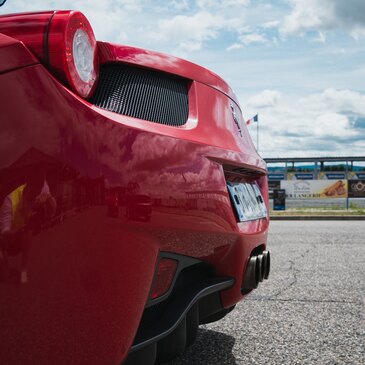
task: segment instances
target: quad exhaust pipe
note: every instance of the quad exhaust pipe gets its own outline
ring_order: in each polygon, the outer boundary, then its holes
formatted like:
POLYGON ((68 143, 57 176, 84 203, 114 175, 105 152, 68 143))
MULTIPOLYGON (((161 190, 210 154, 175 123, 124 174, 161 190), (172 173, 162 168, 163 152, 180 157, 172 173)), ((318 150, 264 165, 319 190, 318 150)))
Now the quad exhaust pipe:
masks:
POLYGON ((242 290, 249 290, 257 288, 259 283, 263 281, 264 279, 268 279, 270 271, 270 255, 269 251, 264 251, 258 255, 251 256, 247 265, 242 285, 242 290))

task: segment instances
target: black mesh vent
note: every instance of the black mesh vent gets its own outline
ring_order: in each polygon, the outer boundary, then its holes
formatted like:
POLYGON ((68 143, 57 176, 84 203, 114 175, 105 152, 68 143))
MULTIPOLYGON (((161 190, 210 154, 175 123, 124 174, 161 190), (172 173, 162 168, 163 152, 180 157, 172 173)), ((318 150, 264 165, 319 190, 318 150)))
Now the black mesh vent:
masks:
POLYGON ((187 80, 160 72, 119 64, 107 64, 101 66, 99 82, 95 93, 91 99, 90 102, 101 108, 124 115, 144 120, 172 126, 181 126, 186 123, 188 116, 188 107, 187 80))

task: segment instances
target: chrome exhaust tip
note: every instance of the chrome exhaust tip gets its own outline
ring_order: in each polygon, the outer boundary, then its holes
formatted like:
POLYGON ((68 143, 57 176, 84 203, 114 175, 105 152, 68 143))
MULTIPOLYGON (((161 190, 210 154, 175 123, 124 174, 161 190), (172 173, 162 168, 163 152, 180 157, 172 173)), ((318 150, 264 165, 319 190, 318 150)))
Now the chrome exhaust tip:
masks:
POLYGON ((271 261, 270 263, 270 255, 269 251, 263 251, 262 253, 256 256, 251 256, 247 264, 241 288, 242 291, 246 291, 258 288, 258 284, 269 277, 271 261))
POLYGON ((264 256, 265 255, 261 254, 257 256, 257 260, 256 264, 258 265, 258 269, 257 270, 259 274, 258 281, 261 282, 264 280, 265 269, 264 256))
POLYGON ((263 254, 263 266, 264 270, 263 274, 263 278, 266 280, 268 279, 270 272, 271 261, 270 256, 270 252, 268 251, 263 251, 262 256, 263 254))
POLYGON ((248 290, 257 288, 257 287, 259 283, 260 271, 260 266, 257 262, 257 256, 251 256, 247 265, 244 277, 242 287, 243 290, 248 290))

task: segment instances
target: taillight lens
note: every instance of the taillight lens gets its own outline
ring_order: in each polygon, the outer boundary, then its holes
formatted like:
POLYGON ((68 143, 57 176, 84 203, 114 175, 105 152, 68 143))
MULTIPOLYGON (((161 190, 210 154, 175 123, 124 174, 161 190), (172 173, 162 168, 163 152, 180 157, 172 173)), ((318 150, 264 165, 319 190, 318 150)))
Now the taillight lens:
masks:
POLYGON ((67 11, 61 11, 55 13, 50 22, 48 34, 48 56, 49 64, 52 70, 77 93, 84 98, 91 96, 96 84, 98 72, 97 45, 93 31, 86 17, 81 12, 67 11))
POLYGON ((153 283, 150 298, 155 299, 162 296, 168 292, 174 278, 176 271, 178 262, 176 260, 165 258, 160 259, 153 283))
POLYGON ((90 97, 95 88, 98 75, 98 64, 97 45, 93 31, 87 19, 82 13, 75 11, 49 11, 45 12, 16 14, 0 16, 0 33, 4 34, 22 41, 38 58, 53 73, 64 83, 80 96, 84 98, 90 97))

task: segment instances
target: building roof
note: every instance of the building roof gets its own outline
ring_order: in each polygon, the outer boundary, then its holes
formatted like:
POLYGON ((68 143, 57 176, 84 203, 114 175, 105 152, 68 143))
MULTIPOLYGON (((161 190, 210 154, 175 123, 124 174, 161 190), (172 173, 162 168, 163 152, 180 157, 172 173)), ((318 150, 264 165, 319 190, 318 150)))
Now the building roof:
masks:
POLYGON ((351 156, 347 157, 294 157, 272 158, 264 158, 267 164, 268 163, 272 163, 299 162, 348 162, 361 161, 365 162, 365 156, 351 156))

